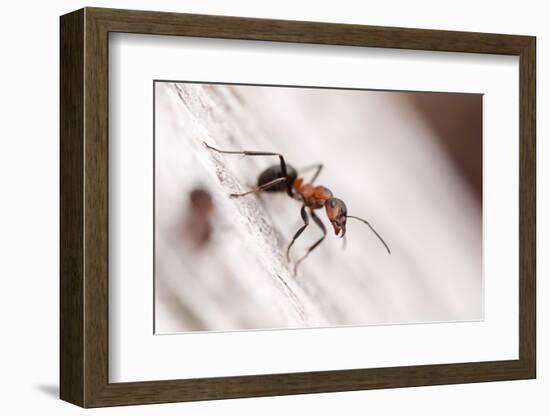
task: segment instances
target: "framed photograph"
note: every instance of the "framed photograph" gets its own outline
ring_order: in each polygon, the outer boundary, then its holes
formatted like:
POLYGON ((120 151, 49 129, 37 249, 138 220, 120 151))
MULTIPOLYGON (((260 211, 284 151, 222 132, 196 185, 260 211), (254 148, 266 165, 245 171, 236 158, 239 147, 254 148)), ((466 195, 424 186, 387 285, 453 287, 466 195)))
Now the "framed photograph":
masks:
POLYGON ((535 37, 527 36, 459 32, 90 8, 61 16, 61 147, 60 398, 83 407, 92 407, 528 379, 536 377, 535 290, 536 207, 535 180, 535 37))

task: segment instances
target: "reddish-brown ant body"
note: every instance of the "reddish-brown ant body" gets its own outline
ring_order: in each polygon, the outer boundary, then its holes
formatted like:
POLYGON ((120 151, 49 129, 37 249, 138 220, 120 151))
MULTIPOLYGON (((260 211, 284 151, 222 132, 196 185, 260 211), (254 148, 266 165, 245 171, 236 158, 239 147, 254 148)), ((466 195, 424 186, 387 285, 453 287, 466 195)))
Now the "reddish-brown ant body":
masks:
POLYGON ((323 168, 323 164, 316 164, 303 169, 303 171, 316 169, 309 183, 304 183, 303 178, 299 177, 297 170, 286 162, 282 154, 273 152, 253 151, 234 151, 220 150, 211 146, 204 142, 205 146, 209 149, 224 154, 236 154, 248 156, 277 156, 280 164, 270 166, 261 173, 258 178, 257 187, 247 192, 229 195, 234 198, 261 192, 285 192, 292 198, 303 203, 300 212, 304 225, 300 227, 294 235, 287 249, 287 260, 290 260, 290 250, 296 240, 308 226, 310 216, 323 233, 323 236, 307 249, 306 253, 295 263, 294 272, 295 275, 299 264, 325 239, 327 232, 325 226, 314 210, 324 208, 326 214, 334 229, 335 235, 346 236, 346 222, 348 218, 356 219, 366 224, 380 240, 387 250, 391 254, 389 247, 367 220, 354 216, 348 215, 345 203, 340 199, 334 197, 332 192, 328 188, 314 183, 323 168))

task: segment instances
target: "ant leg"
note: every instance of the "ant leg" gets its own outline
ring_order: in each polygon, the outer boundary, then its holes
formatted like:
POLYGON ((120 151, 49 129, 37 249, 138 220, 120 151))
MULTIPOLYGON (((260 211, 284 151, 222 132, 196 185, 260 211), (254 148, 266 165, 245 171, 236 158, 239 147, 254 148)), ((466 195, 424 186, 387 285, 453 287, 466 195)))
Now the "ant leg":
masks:
POLYGON ((273 152, 249 151, 230 151, 220 150, 211 146, 205 142, 202 143, 209 149, 223 154, 238 154, 248 156, 279 156, 282 177, 286 178, 286 184, 287 192, 290 197, 293 197, 292 184, 288 179, 287 166, 285 161, 283 155, 273 152))
POLYGON ((312 218, 314 221, 322 231, 323 232, 323 236, 316 242, 311 246, 308 249, 305 255, 300 258, 295 264, 294 271, 294 276, 296 276, 298 267, 301 262, 318 246, 322 243, 325 238, 327 234, 326 228, 319 217, 316 215, 312 209, 310 209, 310 214, 312 218))
POLYGON ((287 255, 286 253, 287 261, 290 261, 290 250, 292 246, 296 240, 301 234, 309 224, 309 219, 305 208, 305 204, 301 208, 300 213, 302 218, 304 222, 304 225, 299 229, 298 230, 293 237, 287 249, 287 255))
POLYGON ((302 172, 306 172, 313 169, 316 169, 312 177, 308 183, 309 183, 313 184, 321 172, 324 166, 323 163, 318 163, 316 164, 310 165, 305 167, 300 170, 302 172))
POLYGON ((260 192, 287 180, 288 179, 284 177, 280 177, 278 178, 273 180, 244 193, 234 193, 230 194, 230 197, 235 198, 245 196, 249 194, 260 192))

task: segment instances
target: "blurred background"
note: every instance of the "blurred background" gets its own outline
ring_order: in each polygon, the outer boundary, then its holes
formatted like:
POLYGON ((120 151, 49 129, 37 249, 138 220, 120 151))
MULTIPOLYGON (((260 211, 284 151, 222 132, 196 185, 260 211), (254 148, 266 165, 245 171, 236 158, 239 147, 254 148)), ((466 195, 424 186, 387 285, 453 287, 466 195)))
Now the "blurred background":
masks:
MULTIPOLYGON (((155 332, 161 334, 194 331, 214 331, 483 320, 482 237, 482 95, 473 94, 421 93, 155 82, 155 332), (231 200, 227 194, 253 188, 262 169, 279 162, 276 157, 247 157, 217 154, 204 148, 203 141, 223 150, 252 150, 280 152, 297 169, 321 162, 325 167, 316 183, 329 187, 335 196, 344 200, 350 214, 368 219, 393 250, 390 256, 365 224, 348 220, 346 250, 335 236, 323 210, 316 211, 330 231, 325 241, 301 264, 296 277, 285 257, 286 247, 301 224, 300 203, 283 194, 264 193, 231 200)), ((292 247, 292 259, 297 260, 322 234, 312 223, 292 247)))

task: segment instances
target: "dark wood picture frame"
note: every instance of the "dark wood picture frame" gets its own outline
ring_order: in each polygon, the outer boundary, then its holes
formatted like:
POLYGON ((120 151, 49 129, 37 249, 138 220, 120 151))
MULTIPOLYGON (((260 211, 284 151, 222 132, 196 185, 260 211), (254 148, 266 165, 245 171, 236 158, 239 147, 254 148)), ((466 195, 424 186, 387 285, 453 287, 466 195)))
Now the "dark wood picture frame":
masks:
POLYGON ((535 275, 536 224, 535 131, 535 58, 535 37, 507 35, 428 30, 184 14, 91 8, 86 8, 62 16, 60 20, 60 46, 61 86, 60 97, 61 173, 60 310, 60 395, 62 399, 83 407, 92 407, 342 391, 536 378, 535 275), (519 56, 520 181, 519 324, 519 359, 513 360, 296 373, 124 383, 109 383, 108 375, 108 37, 110 32, 287 42, 511 55, 519 56))

